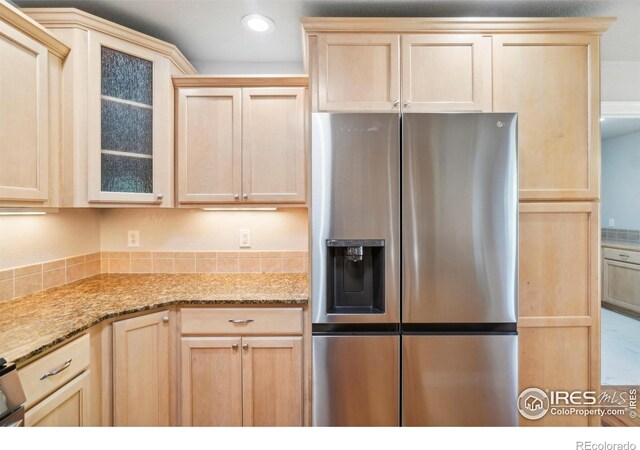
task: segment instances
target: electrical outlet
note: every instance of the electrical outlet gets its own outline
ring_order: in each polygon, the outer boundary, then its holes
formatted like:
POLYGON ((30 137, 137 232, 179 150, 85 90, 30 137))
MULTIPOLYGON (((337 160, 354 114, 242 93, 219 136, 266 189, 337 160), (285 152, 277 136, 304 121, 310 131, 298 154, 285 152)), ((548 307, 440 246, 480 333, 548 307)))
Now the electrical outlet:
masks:
POLYGON ((611 227, 614 227, 615 225, 615 220, 612 218, 611 217, 608 221, 608 225, 611 227))
POLYGON ((128 247, 130 248, 135 247, 139 247, 140 245, 139 231, 137 230, 130 230, 127 235, 128 247))
POLYGON ((240 234, 240 248, 250 248, 251 246, 250 230, 248 229, 241 229, 239 230, 240 234))

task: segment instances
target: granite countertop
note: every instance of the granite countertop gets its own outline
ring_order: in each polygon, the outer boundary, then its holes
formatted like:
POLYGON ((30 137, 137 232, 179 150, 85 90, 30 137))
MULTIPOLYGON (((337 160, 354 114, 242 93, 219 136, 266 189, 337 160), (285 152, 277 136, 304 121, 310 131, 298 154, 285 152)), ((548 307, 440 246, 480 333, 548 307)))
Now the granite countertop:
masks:
POLYGON ((613 248, 632 251, 640 251, 640 243, 636 242, 621 241, 617 240, 612 240, 602 239, 600 244, 604 247, 613 248))
POLYGON ((185 304, 307 304, 309 299, 307 277, 305 273, 235 273, 231 274, 102 274, 12 300, 0 303, 0 355, 10 361, 20 363, 58 344, 107 319, 153 308, 185 304))

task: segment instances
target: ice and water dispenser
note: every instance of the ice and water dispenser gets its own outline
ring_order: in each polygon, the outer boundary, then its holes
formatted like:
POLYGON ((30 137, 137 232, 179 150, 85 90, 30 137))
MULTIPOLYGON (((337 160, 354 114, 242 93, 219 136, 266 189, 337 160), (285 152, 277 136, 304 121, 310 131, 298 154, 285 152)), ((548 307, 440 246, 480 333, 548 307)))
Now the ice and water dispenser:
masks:
POLYGON ((327 314, 384 314, 385 310, 385 240, 340 240, 330 239, 326 241, 327 247, 327 314))

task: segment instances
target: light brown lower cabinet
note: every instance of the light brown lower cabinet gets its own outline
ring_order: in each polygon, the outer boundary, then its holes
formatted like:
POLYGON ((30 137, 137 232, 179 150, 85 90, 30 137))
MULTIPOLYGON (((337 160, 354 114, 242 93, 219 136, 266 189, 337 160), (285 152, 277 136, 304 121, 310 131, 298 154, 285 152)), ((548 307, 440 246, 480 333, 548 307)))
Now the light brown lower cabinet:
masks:
POLYGON ((157 312, 119 321, 113 323, 113 426, 170 426, 170 331, 168 310, 157 312))
POLYGON ((602 301, 633 313, 640 314, 640 252, 636 252, 611 248, 603 248, 603 255, 602 265, 603 273, 603 290, 602 301))
POLYGON ((88 370, 67 383, 28 411, 25 415, 25 426, 30 427, 77 427, 88 426, 89 418, 89 409, 90 371, 88 370))
POLYGON ((301 426, 303 421, 302 336, 271 337, 181 337, 181 426, 301 426))

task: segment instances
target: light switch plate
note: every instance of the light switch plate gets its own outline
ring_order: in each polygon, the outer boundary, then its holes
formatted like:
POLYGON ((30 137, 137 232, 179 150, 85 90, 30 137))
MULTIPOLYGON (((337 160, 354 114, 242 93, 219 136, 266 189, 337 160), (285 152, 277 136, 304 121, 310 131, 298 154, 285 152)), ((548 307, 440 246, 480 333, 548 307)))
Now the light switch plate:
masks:
POLYGON ((608 221, 608 225, 611 227, 614 227, 615 225, 615 220, 612 218, 611 217, 608 221))

